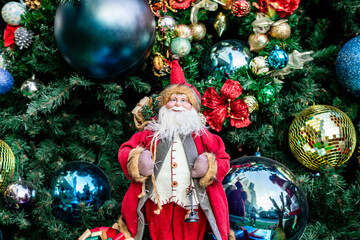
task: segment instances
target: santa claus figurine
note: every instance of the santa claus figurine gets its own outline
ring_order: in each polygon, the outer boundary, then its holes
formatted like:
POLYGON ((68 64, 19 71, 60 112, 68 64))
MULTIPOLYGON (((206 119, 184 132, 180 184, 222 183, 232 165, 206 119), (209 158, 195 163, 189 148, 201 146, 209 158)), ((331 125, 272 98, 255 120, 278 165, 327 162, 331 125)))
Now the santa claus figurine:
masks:
POLYGON ((170 80, 171 84, 159 94, 159 112, 157 118, 146 126, 144 130, 133 135, 129 141, 122 144, 119 150, 118 158, 125 175, 132 180, 131 184, 123 199, 120 220, 120 229, 128 237, 132 237, 136 240, 142 239, 145 223, 148 224, 151 240, 202 240, 206 231, 210 232, 219 240, 229 239, 229 226, 228 207, 222 181, 229 169, 229 156, 225 151, 224 143, 220 137, 211 133, 206 129, 199 116, 201 101, 199 92, 191 85, 187 83, 177 58, 171 61, 172 72, 170 80))

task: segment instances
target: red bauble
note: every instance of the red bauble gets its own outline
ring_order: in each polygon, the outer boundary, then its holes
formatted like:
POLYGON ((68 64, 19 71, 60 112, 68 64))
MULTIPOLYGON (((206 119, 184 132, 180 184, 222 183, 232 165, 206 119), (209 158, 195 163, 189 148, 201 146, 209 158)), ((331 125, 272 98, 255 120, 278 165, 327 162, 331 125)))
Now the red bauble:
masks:
POLYGON ((251 5, 249 1, 245 0, 234 0, 231 7, 232 14, 237 17, 241 17, 245 16, 249 13, 251 9, 251 5))

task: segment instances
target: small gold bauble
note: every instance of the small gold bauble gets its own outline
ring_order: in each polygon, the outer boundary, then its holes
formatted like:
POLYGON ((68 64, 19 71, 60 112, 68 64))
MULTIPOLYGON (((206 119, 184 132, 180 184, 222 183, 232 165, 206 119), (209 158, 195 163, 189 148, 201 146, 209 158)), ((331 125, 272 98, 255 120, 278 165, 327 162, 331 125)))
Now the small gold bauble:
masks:
POLYGON ((224 9, 229 10, 231 8, 233 1, 234 0, 220 0, 221 2, 225 4, 226 5, 221 5, 224 9))
POLYGON ((257 110, 258 110, 259 105, 257 100, 254 96, 250 95, 248 95, 243 98, 243 99, 247 106, 248 106, 249 112, 250 114, 256 111, 257 110))
POLYGON ((15 158, 13 153, 11 149, 4 141, 0 140, 0 167, 1 165, 0 172, 0 192, 2 192, 5 190, 8 180, 10 174, 14 173, 15 169, 15 158))
POLYGON ((329 165, 335 167, 341 166, 343 164, 351 157, 355 149, 356 143, 356 132, 353 124, 347 115, 340 110, 332 106, 322 105, 314 105, 300 112, 293 121, 289 129, 289 143, 291 151, 298 161, 307 167, 313 170, 316 170, 323 166, 329 165))
POLYGON ((286 39, 290 36, 291 32, 291 30, 290 25, 285 21, 281 21, 276 22, 271 28, 269 32, 270 36, 274 38, 279 40, 286 39))
POLYGON ((155 56, 153 60, 153 64, 155 69, 158 71, 159 71, 164 67, 164 63, 162 57, 160 56, 155 56))
POLYGON ((264 49, 269 42, 269 40, 266 34, 251 34, 248 39, 249 45, 250 47, 250 51, 259 52, 264 49))
POLYGON ((206 28, 204 24, 199 22, 198 23, 194 23, 189 26, 191 29, 193 33, 193 37, 192 40, 195 41, 199 41, 203 39, 206 35, 206 28))
POLYGON ((180 25, 177 25, 174 32, 177 37, 181 37, 186 39, 190 41, 192 41, 193 36, 193 32, 191 28, 187 25, 183 24, 178 24, 180 25))

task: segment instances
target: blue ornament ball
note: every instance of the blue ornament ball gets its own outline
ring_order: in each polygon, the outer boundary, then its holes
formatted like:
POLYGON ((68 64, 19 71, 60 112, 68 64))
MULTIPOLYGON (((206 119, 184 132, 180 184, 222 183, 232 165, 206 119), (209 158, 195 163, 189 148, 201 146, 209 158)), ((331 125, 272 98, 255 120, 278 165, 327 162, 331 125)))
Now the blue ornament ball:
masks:
POLYGON ((274 50, 269 54, 268 59, 269 66, 275 69, 281 69, 287 66, 289 58, 287 53, 284 50, 277 46, 275 46, 275 50, 274 50))
POLYGON ((353 38, 345 44, 339 52, 336 61, 336 74, 339 82, 343 88, 351 94, 356 97, 360 97, 360 36, 356 36, 358 37, 353 38))
POLYGON ((14 80, 12 76, 8 71, 4 69, 0 69, 0 95, 3 94, 5 94, 11 90, 13 86, 14 82, 14 80))
POLYGON ((111 79, 126 75, 131 73, 141 66, 149 56, 155 40, 155 18, 147 1, 141 0, 79 0, 77 1, 69 1, 59 6, 56 12, 54 27, 55 39, 62 55, 67 63, 79 73, 94 79, 111 79))
POLYGON ((227 198, 229 209, 230 226, 235 232, 237 239, 242 239, 243 231, 250 233, 256 231, 256 234, 262 239, 280 239, 297 240, 301 238, 307 224, 309 210, 306 195, 296 177, 288 168, 276 161, 268 158, 256 156, 248 156, 235 159, 230 162, 230 170, 222 182, 227 198), (279 238, 280 232, 283 237, 279 238))
POLYGON ((241 68, 248 68, 251 60, 255 55, 250 52, 248 44, 239 40, 231 39, 219 42, 214 45, 204 54, 202 67, 204 76, 207 77, 212 75, 216 71, 220 71, 229 74, 233 74, 237 70, 241 68))
POLYGON ((72 162, 67 164, 60 169, 52 176, 50 189, 50 193, 53 200, 52 204, 53 210, 53 215, 59 219, 70 224, 78 224, 81 222, 79 205, 80 203, 89 204, 92 206, 94 211, 97 211, 103 204, 106 200, 110 199, 111 190, 110 183, 105 173, 96 165, 86 162, 72 162))

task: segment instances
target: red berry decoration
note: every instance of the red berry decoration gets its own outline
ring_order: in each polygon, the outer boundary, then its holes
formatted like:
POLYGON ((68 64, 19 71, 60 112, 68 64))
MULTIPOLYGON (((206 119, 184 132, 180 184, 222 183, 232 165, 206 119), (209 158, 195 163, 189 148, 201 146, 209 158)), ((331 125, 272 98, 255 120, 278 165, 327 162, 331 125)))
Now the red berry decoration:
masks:
POLYGON ((241 17, 245 16, 249 13, 251 9, 251 5, 249 1, 245 0, 234 0, 231 9, 233 15, 237 17, 241 17))

